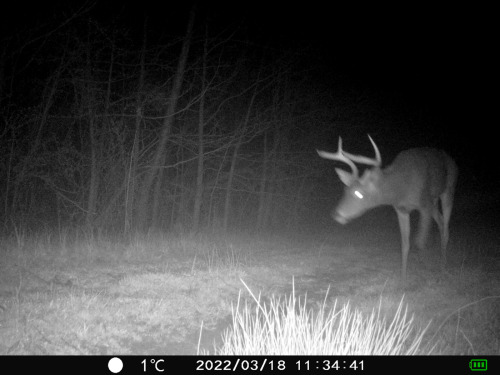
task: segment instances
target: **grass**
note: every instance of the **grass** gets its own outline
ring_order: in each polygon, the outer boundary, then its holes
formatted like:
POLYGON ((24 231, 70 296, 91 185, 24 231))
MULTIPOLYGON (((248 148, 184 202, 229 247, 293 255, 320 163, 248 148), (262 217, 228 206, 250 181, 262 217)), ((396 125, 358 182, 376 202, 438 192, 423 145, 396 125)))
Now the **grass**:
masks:
POLYGON ((374 245, 370 247, 333 245, 328 239, 233 236, 173 236, 160 233, 124 238, 108 236, 96 237, 81 232, 39 233, 18 230, 10 237, 0 238, 0 354, 194 354, 198 353, 299 354, 303 353, 326 354, 500 354, 500 259, 487 245, 468 254, 469 245, 455 245, 456 261, 451 263, 445 276, 432 266, 410 261, 410 288, 402 292, 398 285, 399 253, 374 245))
POLYGON ((294 287, 291 295, 283 298, 271 296, 267 304, 263 302, 260 294, 256 297, 242 279, 243 283, 253 298, 254 304, 246 302, 241 306, 241 293, 238 297, 238 304, 232 311, 232 326, 223 333, 223 345, 214 349, 216 355, 387 355, 409 355, 422 354, 420 347, 423 335, 429 325, 420 331, 413 327, 413 317, 408 318, 406 306, 403 312, 403 300, 402 298, 391 321, 387 321, 386 317, 381 315, 381 306, 366 315, 356 309, 352 309, 349 302, 337 309, 337 300, 333 300, 333 307, 327 306, 327 295, 319 308, 315 310, 308 307, 306 298, 296 298, 294 287))

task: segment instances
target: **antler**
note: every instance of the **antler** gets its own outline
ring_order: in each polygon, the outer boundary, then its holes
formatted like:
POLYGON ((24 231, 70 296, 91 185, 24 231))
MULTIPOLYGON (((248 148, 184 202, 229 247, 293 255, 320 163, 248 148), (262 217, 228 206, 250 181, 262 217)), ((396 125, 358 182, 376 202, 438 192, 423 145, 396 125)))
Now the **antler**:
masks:
POLYGON ((381 156, 379 151, 378 148, 373 140, 369 134, 368 136, 372 144, 375 151, 375 159, 359 155, 355 155, 345 152, 343 152, 344 156, 355 162, 362 163, 360 164, 372 165, 376 167, 380 167, 382 163, 381 156))
MULTIPOLYGON (((331 153, 323 151, 317 150, 317 154, 318 153, 320 157, 331 160, 335 160, 344 162, 349 165, 352 170, 352 179, 357 179, 359 176, 358 170, 356 166, 350 158, 346 157, 348 155, 343 153, 342 146, 342 140, 339 136, 338 149, 336 153, 331 153)), ((378 153, 378 148, 377 151, 378 153)))

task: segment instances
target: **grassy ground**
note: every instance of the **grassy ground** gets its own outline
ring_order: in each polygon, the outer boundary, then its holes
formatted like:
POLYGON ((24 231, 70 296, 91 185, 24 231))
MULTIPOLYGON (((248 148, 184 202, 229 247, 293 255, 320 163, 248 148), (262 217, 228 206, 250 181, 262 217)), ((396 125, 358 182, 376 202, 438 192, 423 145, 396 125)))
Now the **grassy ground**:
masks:
MULTIPOLYGON (((403 290, 399 283, 400 259, 398 238, 391 235, 367 233, 353 237, 352 233, 311 237, 196 236, 157 234, 129 239, 88 237, 69 234, 31 234, 18 232, 0 241, 0 354, 186 354, 228 352, 228 342, 241 340, 241 336, 263 335, 273 341, 277 332, 287 342, 302 334, 308 336, 315 323, 322 339, 328 343, 343 323, 328 318, 343 315, 349 321, 336 345, 310 349, 319 354, 346 349, 344 337, 352 340, 355 323, 365 329, 379 321, 382 335, 391 331, 390 323, 396 321, 408 328, 406 348, 422 333, 417 353, 450 354, 500 354, 500 256, 496 239, 483 237, 481 248, 471 239, 452 240, 448 265, 445 273, 439 268, 439 253, 431 248, 428 253, 410 256, 408 285, 403 290), (290 330, 290 337, 281 333, 290 330)), ((358 344, 358 351, 371 351, 358 344)), ((292 346, 286 352, 299 350, 292 346)))

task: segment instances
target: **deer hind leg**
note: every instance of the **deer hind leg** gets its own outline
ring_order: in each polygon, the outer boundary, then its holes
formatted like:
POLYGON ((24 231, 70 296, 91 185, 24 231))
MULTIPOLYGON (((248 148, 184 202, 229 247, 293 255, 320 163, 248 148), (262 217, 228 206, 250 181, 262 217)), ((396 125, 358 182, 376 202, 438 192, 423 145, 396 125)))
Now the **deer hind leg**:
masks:
POLYGON ((448 239, 447 232, 447 228, 445 228, 445 224, 444 215, 440 212, 439 207, 439 199, 436 199, 436 200, 433 206, 432 215, 433 218, 436 222, 438 226, 440 234, 441 244, 441 250, 443 263, 447 262, 446 261, 446 255, 445 251, 448 239))
POLYGON ((442 212, 442 231, 440 227, 441 235, 441 248, 443 260, 446 262, 446 250, 449 239, 449 222, 451 214, 453 203, 453 198, 451 193, 445 192, 440 196, 442 212))

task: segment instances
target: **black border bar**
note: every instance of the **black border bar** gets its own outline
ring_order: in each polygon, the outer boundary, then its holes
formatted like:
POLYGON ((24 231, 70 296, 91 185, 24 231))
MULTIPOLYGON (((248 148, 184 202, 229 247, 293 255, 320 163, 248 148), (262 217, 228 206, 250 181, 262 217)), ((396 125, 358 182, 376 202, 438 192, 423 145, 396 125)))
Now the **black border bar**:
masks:
POLYGON ((108 356, 0 356, 0 372, 5 373, 37 373, 46 372, 52 374, 86 373, 91 374, 112 374, 108 367, 110 360, 115 357, 121 360, 123 367, 119 374, 230 374, 318 374, 388 374, 393 373, 404 374, 416 370, 420 374, 443 372, 450 374, 500 374, 500 356, 485 356, 481 355, 471 356, 170 356, 158 355, 108 356), (478 367, 478 360, 487 360, 487 370, 471 368, 478 367))

